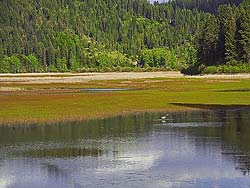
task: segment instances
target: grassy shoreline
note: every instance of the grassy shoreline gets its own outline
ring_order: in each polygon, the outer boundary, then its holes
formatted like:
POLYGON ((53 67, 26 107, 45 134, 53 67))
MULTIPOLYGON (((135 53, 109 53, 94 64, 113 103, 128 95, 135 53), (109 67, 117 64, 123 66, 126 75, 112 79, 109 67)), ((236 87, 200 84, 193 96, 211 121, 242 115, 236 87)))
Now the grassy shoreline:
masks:
POLYGON ((85 120, 144 112, 163 112, 194 110, 212 110, 230 108, 230 109, 241 108, 250 108, 250 79, 246 78, 231 78, 210 77, 206 78, 192 77, 177 77, 161 78, 157 77, 155 78, 121 79, 105 80, 89 80, 85 82, 57 83, 52 83, 0 82, 0 88, 9 88, 0 90, 0 101, 1 105, 0 112, 0 125, 32 124, 49 122, 53 123, 55 122, 70 121, 85 120), (136 90, 110 92, 86 92, 81 90, 84 88, 131 88, 136 90))

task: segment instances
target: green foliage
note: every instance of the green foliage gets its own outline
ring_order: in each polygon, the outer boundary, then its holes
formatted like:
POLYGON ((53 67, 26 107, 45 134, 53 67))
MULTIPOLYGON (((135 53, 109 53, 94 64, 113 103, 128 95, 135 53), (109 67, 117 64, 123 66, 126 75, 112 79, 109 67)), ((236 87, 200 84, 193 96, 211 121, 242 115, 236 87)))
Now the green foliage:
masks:
POLYGON ((40 72, 41 68, 40 69, 40 65, 38 61, 37 57, 31 54, 27 56, 23 55, 21 56, 23 68, 23 72, 40 72))
POLYGON ((234 7, 224 5, 220 7, 219 8, 219 17, 218 17, 220 25, 221 30, 220 30, 222 38, 221 39, 221 43, 223 43, 225 58, 225 62, 230 63, 228 64, 233 64, 233 62, 237 59, 238 55, 236 43, 237 25, 236 27, 237 13, 237 9, 234 7))
POLYGON ((246 63, 250 64, 250 20, 250 1, 245 1, 241 8, 240 9, 241 16, 239 20, 239 33, 240 37, 239 41, 241 46, 240 45, 242 52, 242 61, 246 63))
POLYGON ((103 68, 120 67, 129 67, 133 66, 132 61, 132 60, 126 57, 122 54, 116 51, 109 52, 105 51, 100 53, 99 53, 96 58, 96 63, 99 68, 103 69, 103 68))
POLYGON ((239 65, 227 65, 213 66, 209 66, 204 69, 203 73, 208 74, 213 74, 230 73, 250 73, 250 65, 246 64, 243 64, 239 65))
POLYGON ((118 0, 88 0, 84 1, 74 0, 31 0, 27 1, 19 0, 0 0, 0 72, 29 72, 58 71, 62 72, 69 71, 76 71, 80 69, 103 70, 120 69, 132 67, 137 63, 145 68, 149 67, 179 69, 189 66, 195 67, 226 64, 236 64, 240 62, 249 63, 250 50, 249 9, 249 1, 245 1, 239 8, 230 5, 239 5, 242 0, 175 0, 164 3, 157 3, 151 4, 145 0, 132 0, 128 1, 118 0), (217 8, 222 4, 229 4, 221 6, 216 16, 209 13, 217 13, 217 8))
POLYGON ((205 65, 203 64, 198 65, 200 64, 191 64, 193 65, 189 65, 188 67, 182 69, 181 72, 182 73, 186 75, 192 75, 203 74, 205 67, 205 65))
POLYGON ((174 51, 171 51, 167 49, 159 48, 155 48, 155 49, 148 50, 150 49, 143 50, 139 56, 139 59, 142 67, 166 67, 175 68, 178 63, 178 60, 174 51))
POLYGON ((218 43, 219 43, 219 27, 218 22, 215 16, 213 15, 208 15, 208 17, 204 23, 203 27, 199 34, 197 36, 197 49, 198 47, 197 55, 198 61, 206 65, 212 65, 215 63, 219 63, 218 53, 219 55, 220 53, 220 51, 218 43))
MULTIPOLYGON (((146 0, 116 1, 110 0, 106 1, 102 0, 95 1, 91 0, 83 1, 74 0, 70 1, 66 0, 42 0, 38 1, 34 0, 25 1, 19 0, 2 0, 0 3, 0 34, 1 38, 0 55, 0 62, 6 56, 10 57, 16 53, 23 64, 21 72, 42 71, 75 71, 80 68, 99 68, 115 66, 123 67, 131 66, 131 62, 136 62, 138 56, 143 50, 156 48, 175 49, 182 47, 185 41, 191 41, 192 35, 199 29, 205 14, 196 10, 191 10, 179 8, 171 3, 159 4, 151 4, 146 0), (33 69, 30 61, 25 57, 32 53, 38 60, 40 67, 35 64, 33 69)), ((177 65, 174 61, 175 56, 170 53, 166 64, 177 65)), ((4 68, 5 65, 1 65, 3 70, 9 72, 9 68, 4 68)))
POLYGON ((64 72, 68 71, 67 66, 67 62, 65 58, 57 58, 56 61, 56 67, 52 67, 51 66, 51 70, 49 71, 53 71, 54 68, 55 68, 60 72, 64 72))
POLYGON ((6 55, 0 63, 0 73, 10 73, 29 72, 39 72, 41 71, 41 67, 39 63, 37 58, 33 55, 31 54, 27 56, 25 55, 20 56, 20 58, 19 59, 18 55, 15 54, 9 57, 7 56, 6 55))
POLYGON ((178 6, 183 8, 196 9, 201 10, 207 12, 213 13, 217 13, 217 10, 219 6, 223 4, 238 5, 243 1, 241 0, 173 0, 172 2, 178 6))
POLYGON ((5 56, 2 60, 0 64, 0 72, 2 73, 6 73, 10 72, 11 57, 5 56))
POLYGON ((72 62, 70 62, 71 66, 71 70, 74 71, 75 71, 80 67, 80 63, 79 62, 74 55, 73 58, 72 56, 70 61, 72 62))
POLYGON ((174 51, 178 60, 178 63, 176 67, 177 68, 180 70, 180 69, 185 68, 188 66, 193 65, 197 63, 197 47, 195 45, 188 43, 190 42, 185 42, 185 44, 180 48, 178 48, 174 51))
POLYGON ((250 1, 246 1, 239 7, 224 5, 219 7, 218 14, 217 16, 211 16, 210 14, 204 23, 202 28, 196 38, 197 44, 197 54, 198 60, 196 64, 191 65, 186 69, 182 71, 187 74, 214 73, 229 73, 248 72, 248 68, 246 68, 250 63, 250 26, 249 22, 250 18, 250 1), (217 68, 213 66, 219 65, 220 66, 217 68), (246 66, 243 64, 248 64, 246 66), (207 68, 202 68, 207 66, 207 68))

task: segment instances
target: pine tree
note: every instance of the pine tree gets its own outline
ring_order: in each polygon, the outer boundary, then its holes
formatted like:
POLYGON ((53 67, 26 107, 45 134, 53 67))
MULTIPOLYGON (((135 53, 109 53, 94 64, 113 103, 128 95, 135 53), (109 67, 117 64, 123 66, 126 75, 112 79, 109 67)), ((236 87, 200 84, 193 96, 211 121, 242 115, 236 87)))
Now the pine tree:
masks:
POLYGON ((236 64, 237 62, 238 52, 237 54, 236 36, 237 28, 236 21, 237 19, 235 9, 234 7, 228 6, 222 5, 224 6, 220 6, 219 11, 219 18, 221 30, 221 34, 222 38, 221 39, 224 43, 225 59, 226 63, 231 64, 236 64))
POLYGON ((199 62, 208 66, 210 65, 219 64, 220 55, 218 54, 220 53, 218 45, 219 45, 219 25, 217 20, 215 16, 211 15, 207 18, 205 23, 198 36, 197 42, 198 52, 198 58, 199 62))
POLYGON ((241 12, 241 17, 239 22, 240 26, 239 27, 240 38, 240 42, 242 50, 242 58, 243 62, 250 64, 250 21, 249 23, 250 17, 250 3, 248 0, 248 4, 246 0, 246 2, 240 10, 241 12))

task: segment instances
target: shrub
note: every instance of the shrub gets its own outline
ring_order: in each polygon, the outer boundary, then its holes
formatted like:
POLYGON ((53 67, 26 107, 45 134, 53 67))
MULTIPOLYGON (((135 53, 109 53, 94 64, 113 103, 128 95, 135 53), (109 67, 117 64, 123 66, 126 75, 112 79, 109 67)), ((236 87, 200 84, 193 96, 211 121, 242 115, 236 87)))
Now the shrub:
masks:
POLYGON ((204 69, 203 73, 208 74, 213 74, 228 73, 232 74, 239 73, 250 73, 250 65, 246 64, 242 64, 238 65, 227 65, 213 66, 209 66, 204 69))

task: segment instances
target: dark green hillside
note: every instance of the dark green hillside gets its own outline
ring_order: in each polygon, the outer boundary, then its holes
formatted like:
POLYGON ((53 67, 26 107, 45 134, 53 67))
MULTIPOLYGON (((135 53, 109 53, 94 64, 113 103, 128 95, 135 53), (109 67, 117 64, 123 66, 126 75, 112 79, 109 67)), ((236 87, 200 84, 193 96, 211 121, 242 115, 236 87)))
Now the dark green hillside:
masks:
POLYGON ((197 59, 196 63, 190 65, 190 67, 183 72, 194 74, 199 73, 229 73, 250 72, 250 5, 250 1, 246 1, 238 7, 234 6, 228 6, 224 5, 219 7, 218 11, 218 15, 214 16, 214 15, 209 16, 204 23, 203 26, 199 32, 196 37, 197 59))
MULTIPOLYGON (((58 71, 62 72, 66 71, 103 70, 119 70, 123 67, 128 67, 130 71, 136 67, 154 67, 172 69, 179 69, 187 67, 190 64, 194 65, 197 61, 197 50, 198 52, 198 60, 202 60, 199 49, 202 44, 196 42, 197 34, 200 38, 202 33, 207 32, 205 29, 207 23, 213 16, 208 13, 203 12, 214 8, 214 4, 209 1, 201 1, 197 6, 193 4, 193 1, 180 1, 161 4, 157 3, 151 4, 145 0, 27 0, 0 0, 0 72, 35 72, 58 71)), ((244 35, 246 24, 244 22, 245 16, 241 16, 243 8, 231 8, 239 10, 234 17, 237 17, 237 27, 243 31, 237 33, 237 37, 241 37, 240 48, 242 54, 238 54, 242 60, 247 59, 245 52, 247 47, 244 47, 244 35)), ((240 1, 235 1, 236 5, 240 1)))

